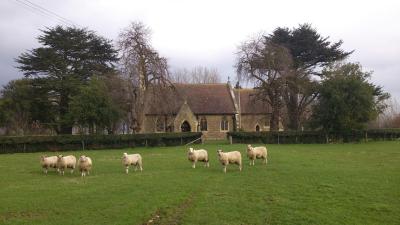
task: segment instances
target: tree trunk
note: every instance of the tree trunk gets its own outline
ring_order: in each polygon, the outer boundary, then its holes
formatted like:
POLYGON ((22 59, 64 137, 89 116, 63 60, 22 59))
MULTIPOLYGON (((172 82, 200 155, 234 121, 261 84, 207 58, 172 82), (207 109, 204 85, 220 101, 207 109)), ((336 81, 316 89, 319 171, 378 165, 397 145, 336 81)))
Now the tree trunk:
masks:
POLYGON ((288 119, 288 129, 291 130, 299 130, 300 128, 300 116, 301 116, 299 112, 298 100, 297 95, 299 94, 291 92, 287 103, 288 119))
POLYGON ((279 130, 280 110, 282 105, 280 97, 281 99, 280 91, 278 90, 273 90, 269 92, 269 97, 271 104, 271 109, 270 128, 271 131, 279 131, 279 130))
POLYGON ((276 107, 272 106, 272 112, 270 120, 270 130, 273 131, 279 131, 279 116, 280 112, 279 108, 275 106, 276 107))
POLYGON ((285 101, 288 116, 288 120, 287 127, 290 130, 299 130, 300 128, 300 119, 299 98, 298 100, 299 93, 298 88, 293 80, 290 80, 289 84, 286 89, 283 96, 285 101))
POLYGON ((68 112, 69 104, 69 99, 68 94, 64 93, 62 93, 60 94, 59 113, 59 122, 60 126, 58 134, 72 134, 72 126, 67 119, 66 116, 68 112))

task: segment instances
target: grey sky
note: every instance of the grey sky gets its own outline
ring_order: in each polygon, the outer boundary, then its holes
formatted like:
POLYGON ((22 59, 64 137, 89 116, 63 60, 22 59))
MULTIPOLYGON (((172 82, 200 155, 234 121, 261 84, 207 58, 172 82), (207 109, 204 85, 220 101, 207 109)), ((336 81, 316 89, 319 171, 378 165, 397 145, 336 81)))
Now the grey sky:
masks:
MULTIPOLYGON (((119 32, 132 21, 141 20, 153 30, 152 41, 153 45, 163 56, 168 58, 171 68, 191 68, 199 65, 217 68, 224 78, 235 78, 234 64, 236 47, 251 36, 262 31, 268 33, 278 26, 294 27, 302 23, 310 23, 324 36, 330 36, 331 41, 344 40, 343 49, 355 51, 348 61, 360 62, 366 70, 374 70, 373 81, 382 86, 396 98, 400 99, 400 22, 400 1, 352 1, 348 0, 324 1, 307 0, 303 1, 257 1, 253 0, 239 1, 220 1, 212 0, 190 1, 162 1, 150 0, 144 1, 96 0, 28 0, 81 25, 88 28, 109 39, 115 40, 119 32)), ((34 12, 22 4, 22 0, 1 0, 0 5, 0 85, 6 84, 9 80, 22 77, 13 59, 25 51, 38 46, 36 38, 45 26, 53 26, 60 23, 57 19, 34 12)))

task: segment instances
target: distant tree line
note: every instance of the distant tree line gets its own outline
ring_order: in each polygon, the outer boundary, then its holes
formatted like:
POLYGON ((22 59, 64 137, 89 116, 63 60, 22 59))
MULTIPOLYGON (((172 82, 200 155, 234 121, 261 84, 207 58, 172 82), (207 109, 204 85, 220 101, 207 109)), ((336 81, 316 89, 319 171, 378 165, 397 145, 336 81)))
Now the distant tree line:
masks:
MULTIPOLYGON (((217 70, 199 66, 192 69, 178 69, 171 73, 169 69, 167 59, 163 57, 151 46, 151 30, 141 22, 134 22, 121 31, 115 46, 108 40, 87 29, 57 26, 52 28, 46 28, 38 38, 40 47, 22 53, 16 60, 18 69, 24 74, 24 78, 11 81, 0 90, 0 127, 5 128, 8 135, 49 134, 71 134, 73 128, 82 133, 140 133, 143 129, 146 104, 156 104, 160 107, 169 107, 165 101, 152 102, 164 96, 163 91, 173 88, 173 83, 221 83, 221 76, 217 70)), ((353 52, 341 50, 342 41, 332 43, 308 24, 303 24, 296 28, 277 28, 271 34, 258 36, 242 43, 238 49, 236 65, 239 81, 251 81, 257 91, 255 97, 268 102, 272 108, 271 129, 278 130, 280 120, 287 130, 317 129, 341 131, 361 128, 374 119, 385 109, 389 95, 368 80, 373 73, 364 71, 359 63, 347 63, 343 61, 353 52)))

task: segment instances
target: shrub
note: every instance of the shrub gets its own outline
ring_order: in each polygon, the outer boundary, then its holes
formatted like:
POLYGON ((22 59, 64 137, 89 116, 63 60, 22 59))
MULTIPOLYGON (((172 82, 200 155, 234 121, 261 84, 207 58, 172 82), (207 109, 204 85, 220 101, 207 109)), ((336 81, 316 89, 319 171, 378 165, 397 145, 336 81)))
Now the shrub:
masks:
POLYGON ((143 146, 172 146, 185 144, 201 137, 202 133, 167 133, 145 134, 106 135, 70 135, 48 136, 24 136, 12 137, 6 136, 0 137, 0 153, 13 153, 28 152, 51 151, 76 150, 89 149, 123 148, 143 146))
POLYGON ((379 129, 375 130, 355 130, 345 133, 326 133, 319 131, 291 131, 269 132, 229 132, 228 135, 232 137, 232 143, 254 143, 277 144, 305 143, 325 143, 348 142, 356 142, 372 140, 396 140, 400 138, 400 129, 379 129))

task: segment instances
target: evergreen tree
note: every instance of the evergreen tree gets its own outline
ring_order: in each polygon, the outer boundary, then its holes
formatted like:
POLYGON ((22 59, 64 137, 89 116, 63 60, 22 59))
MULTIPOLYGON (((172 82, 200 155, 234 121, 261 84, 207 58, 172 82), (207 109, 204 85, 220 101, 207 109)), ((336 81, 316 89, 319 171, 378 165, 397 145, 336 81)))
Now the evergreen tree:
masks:
POLYGON ((342 41, 332 43, 327 39, 330 37, 324 37, 319 34, 316 29, 312 28, 310 24, 303 24, 296 28, 292 29, 279 27, 268 37, 271 41, 286 48, 292 56, 293 63, 292 66, 292 72, 286 78, 283 95, 286 105, 288 116, 287 128, 298 131, 301 127, 304 115, 319 93, 317 91, 318 83, 312 76, 314 75, 321 76, 321 70, 333 62, 343 60, 353 52, 347 52, 341 49, 342 41))
POLYGON ((87 86, 82 86, 78 94, 72 98, 70 106, 71 110, 69 112, 68 116, 71 121, 75 122, 82 128, 89 128, 89 132, 90 134, 103 132, 106 129, 110 131, 113 125, 113 123, 117 122, 121 115, 120 109, 114 104, 108 92, 107 86, 103 80, 94 78, 89 83, 87 86))
POLYGON ((365 127, 366 123, 376 118, 378 114, 382 112, 386 106, 384 102, 390 95, 384 92, 380 86, 377 86, 368 81, 372 73, 362 71, 361 65, 352 63, 346 64, 337 64, 328 68, 323 71, 324 78, 319 89, 319 95, 317 103, 314 107, 313 114, 313 123, 314 127, 318 127, 328 132, 336 132, 341 133, 350 131, 354 129, 361 129, 365 127))
POLYGON ((21 54, 15 61, 19 64, 18 68, 24 73, 25 77, 34 79, 40 84, 42 88, 47 90, 48 97, 53 103, 55 109, 53 118, 56 118, 55 125, 56 133, 71 134, 73 123, 66 117, 69 111, 69 106, 71 98, 79 92, 79 87, 86 84, 93 75, 101 75, 114 71, 113 63, 117 61, 117 51, 113 49, 110 41, 105 39, 86 29, 82 29, 74 27, 67 27, 57 26, 53 28, 48 28, 42 31, 43 34, 38 37, 38 41, 42 46, 21 54))
POLYGON ((40 128, 47 127, 52 124, 54 118, 52 118, 53 113, 51 112, 52 108, 51 102, 47 98, 47 94, 40 87, 40 85, 35 84, 32 80, 24 78, 26 79, 13 80, 8 83, 1 91, 2 98, 0 98, 0 126, 4 126, 6 129, 8 134, 13 135, 22 135, 34 133, 40 128))

